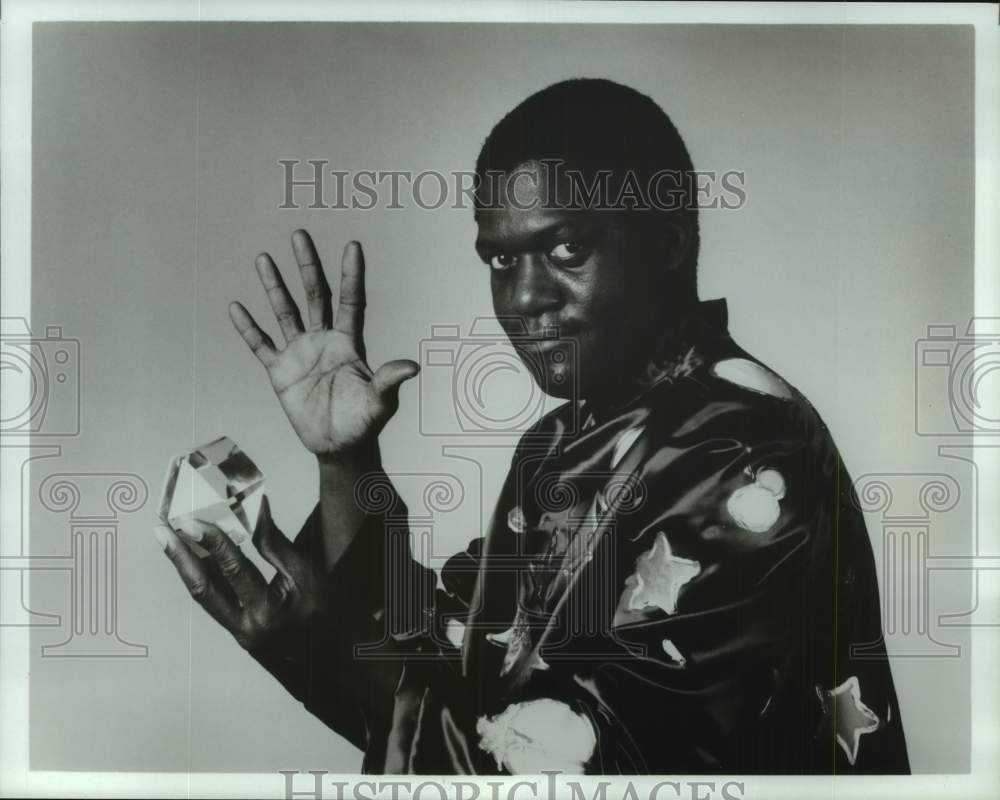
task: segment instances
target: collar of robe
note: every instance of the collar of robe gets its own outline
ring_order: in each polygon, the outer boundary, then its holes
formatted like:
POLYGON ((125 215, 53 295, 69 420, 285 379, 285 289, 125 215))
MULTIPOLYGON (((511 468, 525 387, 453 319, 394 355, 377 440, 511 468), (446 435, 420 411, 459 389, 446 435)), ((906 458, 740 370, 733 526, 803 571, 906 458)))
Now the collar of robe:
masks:
POLYGON ((675 321, 663 329, 644 368, 637 377, 631 390, 612 403, 599 405, 585 400, 579 401, 578 417, 584 430, 616 415, 652 389, 690 374, 708 358, 715 342, 728 336, 728 308, 724 297, 695 303, 675 321))

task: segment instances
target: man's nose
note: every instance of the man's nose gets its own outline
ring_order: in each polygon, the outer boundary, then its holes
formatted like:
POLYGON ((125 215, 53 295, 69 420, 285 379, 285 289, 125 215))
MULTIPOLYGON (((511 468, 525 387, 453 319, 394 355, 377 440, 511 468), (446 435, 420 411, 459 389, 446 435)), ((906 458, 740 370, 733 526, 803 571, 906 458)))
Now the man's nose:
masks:
POLYGON ((558 287, 553 280, 541 255, 528 253, 519 257, 515 267, 517 271, 513 291, 513 303, 516 312, 528 316, 534 316, 558 303, 559 296, 558 287))

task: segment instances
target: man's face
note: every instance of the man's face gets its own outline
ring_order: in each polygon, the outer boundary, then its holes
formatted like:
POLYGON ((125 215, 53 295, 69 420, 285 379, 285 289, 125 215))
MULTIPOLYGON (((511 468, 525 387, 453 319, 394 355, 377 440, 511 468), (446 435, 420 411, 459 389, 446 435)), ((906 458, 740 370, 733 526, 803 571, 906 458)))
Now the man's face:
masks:
POLYGON ((620 216, 609 213, 557 208, 557 203, 549 201, 543 167, 529 161, 510 173, 519 175, 510 192, 501 192, 495 207, 480 209, 476 251, 490 268, 493 309, 520 356, 542 389, 551 395, 566 398, 596 398, 627 380, 638 344, 635 332, 638 321, 629 317, 624 239, 620 216))

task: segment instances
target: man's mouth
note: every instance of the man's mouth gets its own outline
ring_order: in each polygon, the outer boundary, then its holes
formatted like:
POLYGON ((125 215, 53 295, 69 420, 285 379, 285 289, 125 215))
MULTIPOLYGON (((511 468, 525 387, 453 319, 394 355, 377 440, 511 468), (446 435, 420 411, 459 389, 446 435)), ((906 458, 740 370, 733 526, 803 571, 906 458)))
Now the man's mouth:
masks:
POLYGON ((524 338, 533 343, 538 342, 563 341, 567 340, 572 333, 571 329, 564 326, 553 325, 549 325, 527 333, 524 338))
POLYGON ((565 336, 556 336, 535 336, 522 338, 516 342, 517 346, 528 350, 545 353, 561 348, 565 349, 569 346, 569 342, 565 336))
POLYGON ((565 341, 558 339, 543 339, 533 343, 533 346, 537 351, 543 355, 547 355, 553 352, 561 349, 565 349, 565 341))

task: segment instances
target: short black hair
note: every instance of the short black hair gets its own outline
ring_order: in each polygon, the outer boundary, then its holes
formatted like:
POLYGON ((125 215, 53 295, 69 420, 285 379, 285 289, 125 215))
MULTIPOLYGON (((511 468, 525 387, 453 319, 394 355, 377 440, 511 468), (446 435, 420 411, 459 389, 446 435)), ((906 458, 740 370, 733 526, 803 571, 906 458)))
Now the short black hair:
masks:
MULTIPOLYGON (((628 214, 629 249, 648 257, 663 237, 665 214, 685 221, 689 231, 688 249, 670 285, 671 291, 692 300, 697 297, 696 276, 699 241, 698 216, 693 163, 683 140, 667 113, 651 98, 630 87, 606 79, 576 78, 553 84, 533 94, 505 115, 492 129, 481 148, 475 167, 477 186, 489 186, 490 176, 509 172, 528 161, 556 161, 589 182, 602 170, 612 174, 611 196, 615 196, 629 172, 644 191, 660 174, 670 174, 674 183, 667 193, 674 199, 669 203, 651 201, 640 214, 628 214)), ((481 207, 490 202, 482 191, 476 193, 476 217, 481 207)))

